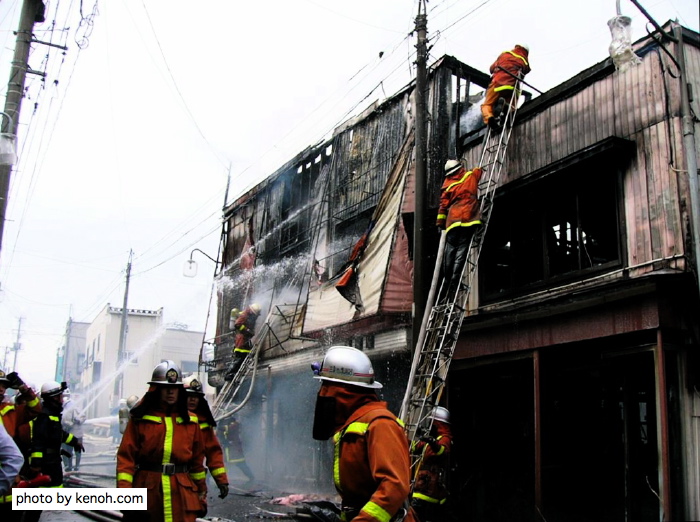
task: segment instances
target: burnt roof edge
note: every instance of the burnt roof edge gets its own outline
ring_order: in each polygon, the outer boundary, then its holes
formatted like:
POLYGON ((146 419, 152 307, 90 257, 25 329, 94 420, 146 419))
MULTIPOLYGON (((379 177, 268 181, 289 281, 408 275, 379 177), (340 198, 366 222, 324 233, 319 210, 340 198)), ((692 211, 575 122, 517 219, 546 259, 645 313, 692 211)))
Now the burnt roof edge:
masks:
MULTIPOLYGON (((573 95, 599 80, 613 73, 615 70, 612 58, 607 58, 586 69, 524 105, 518 112, 516 119, 517 123, 530 119, 558 101, 573 95)), ((660 44, 655 38, 659 31, 654 31, 632 43, 636 54, 646 55, 651 49, 658 48, 660 44)), ((700 49, 700 34, 681 26, 684 42, 700 49)), ((663 29, 669 31, 675 22, 669 20, 663 25, 663 29)))

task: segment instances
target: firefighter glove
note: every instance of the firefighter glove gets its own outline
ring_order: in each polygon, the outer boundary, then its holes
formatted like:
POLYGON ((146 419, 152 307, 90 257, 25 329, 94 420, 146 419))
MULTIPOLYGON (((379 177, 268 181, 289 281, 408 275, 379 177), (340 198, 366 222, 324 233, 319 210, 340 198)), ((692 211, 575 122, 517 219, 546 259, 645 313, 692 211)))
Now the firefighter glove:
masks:
POLYGON ((10 387, 13 389, 19 389, 22 385, 26 384, 24 382, 19 376, 16 372, 12 372, 6 376, 9 382, 10 387))
POLYGON ((439 445, 437 441, 434 437, 428 436, 422 436, 420 440, 426 443, 430 446, 433 451, 438 451, 439 449, 439 445))
POLYGON ((227 496, 229 492, 229 488, 228 484, 219 484, 218 486, 220 494, 219 493, 219 498, 223 499, 227 496))
POLYGON ((77 452, 85 452, 85 449, 82 443, 79 439, 75 439, 73 446, 77 452))
POLYGON ((445 229, 446 223, 445 219, 438 219, 436 222, 436 227, 437 225, 438 229, 443 230, 445 229))

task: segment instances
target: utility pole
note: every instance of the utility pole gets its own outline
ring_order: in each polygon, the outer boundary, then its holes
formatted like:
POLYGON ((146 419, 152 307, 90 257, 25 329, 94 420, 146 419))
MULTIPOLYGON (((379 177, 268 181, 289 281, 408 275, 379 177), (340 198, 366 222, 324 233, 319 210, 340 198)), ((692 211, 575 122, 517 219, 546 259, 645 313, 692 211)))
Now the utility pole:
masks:
POLYGON ((673 31, 677 47, 677 60, 679 64, 679 77, 681 101, 681 111, 684 155, 686 159, 686 168, 688 176, 690 199, 691 229, 695 263, 696 280, 700 291, 700 197, 698 175, 698 166, 696 154, 693 115, 690 104, 689 92, 692 86, 688 79, 686 68, 683 35, 683 28, 679 25, 674 23, 673 31))
POLYGON ((426 112, 427 60, 427 17, 425 0, 420 0, 416 22, 417 43, 415 103, 416 107, 415 122, 415 195, 414 222, 413 279, 414 300, 412 338, 413 346, 417 342, 425 310, 426 296, 424 278, 424 256, 425 244, 424 235, 426 187, 427 157, 426 112))
POLYGON ((18 321, 18 326, 16 342, 15 342, 13 347, 14 355, 13 368, 12 366, 13 371, 17 371, 17 354, 21 347, 20 342, 21 332, 22 320, 21 316, 18 321))
POLYGON ((132 257, 133 251, 130 249, 126 272, 126 283, 121 318, 117 363, 116 367, 117 371, 114 390, 115 398, 115 405, 117 405, 123 393, 123 374, 125 370, 121 368, 126 359, 125 354, 125 348, 127 327, 128 307, 128 295, 132 262, 132 257))
MULTIPOLYGON (((28 62, 34 24, 44 22, 44 5, 43 0, 24 0, 20 17, 19 27, 17 33, 15 50, 7 90, 4 112, 8 115, 7 122, 2 128, 2 132, 16 136, 22 99, 24 94, 25 81, 27 72, 35 72, 29 70, 28 62)), ((12 165, 0 165, 0 249, 2 248, 2 244, 12 168, 12 165)))

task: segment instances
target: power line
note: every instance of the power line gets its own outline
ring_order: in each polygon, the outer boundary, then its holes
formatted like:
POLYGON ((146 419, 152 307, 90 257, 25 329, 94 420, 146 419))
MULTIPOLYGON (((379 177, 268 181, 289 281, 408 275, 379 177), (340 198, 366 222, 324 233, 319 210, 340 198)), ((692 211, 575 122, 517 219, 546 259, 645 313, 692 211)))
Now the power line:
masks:
POLYGON ((144 1, 142 0, 142 5, 148 22, 156 42, 162 59, 176 92, 183 104, 185 111, 199 134, 210 149, 215 157, 226 167, 228 166, 228 160, 222 159, 207 138, 197 122, 188 105, 173 75, 154 27, 149 13, 144 1))

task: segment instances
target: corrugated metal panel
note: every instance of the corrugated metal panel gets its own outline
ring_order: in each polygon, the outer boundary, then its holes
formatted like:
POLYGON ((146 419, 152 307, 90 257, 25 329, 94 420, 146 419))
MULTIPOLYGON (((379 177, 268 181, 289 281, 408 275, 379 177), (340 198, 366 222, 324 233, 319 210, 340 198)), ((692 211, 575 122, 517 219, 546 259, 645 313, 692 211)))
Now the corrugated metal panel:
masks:
MULTIPOLYGON (((374 315, 379 311, 380 302, 391 260, 395 254, 396 231, 400 221, 400 206, 403 195, 407 171, 410 164, 410 153, 413 147, 413 138, 412 134, 405 141, 388 180, 385 184, 373 217, 374 225, 367 239, 367 245, 355 268, 362 307, 358 309, 339 294, 333 281, 309 291, 306 318, 304 325, 304 332, 310 332, 359 319, 363 317, 374 315)), ((403 287, 403 291, 410 295, 411 288, 403 287)))
MULTIPOLYGON (((570 95, 524 120, 519 120, 512 134, 500 183, 504 186, 612 136, 623 137, 636 142, 636 155, 626 167, 623 177, 627 245, 627 257, 631 266, 684 253, 685 214, 687 191, 679 171, 683 169, 679 111, 679 80, 672 75, 668 57, 659 49, 653 49, 644 54, 642 64, 623 72, 617 71, 572 91, 570 95)), ((697 86, 700 69, 697 48, 687 46, 693 65, 691 81, 697 86)), ((476 143, 464 154, 469 165, 476 165, 481 151, 481 143, 476 143)), ((591 182, 595 183, 596 172, 591 172, 591 182)), ((496 199, 495 212, 499 211, 496 199)))
POLYGON ((406 350, 408 347, 408 330, 404 329, 399 329, 397 330, 389 331, 376 334, 374 338, 374 351, 382 352, 387 351, 406 350))

